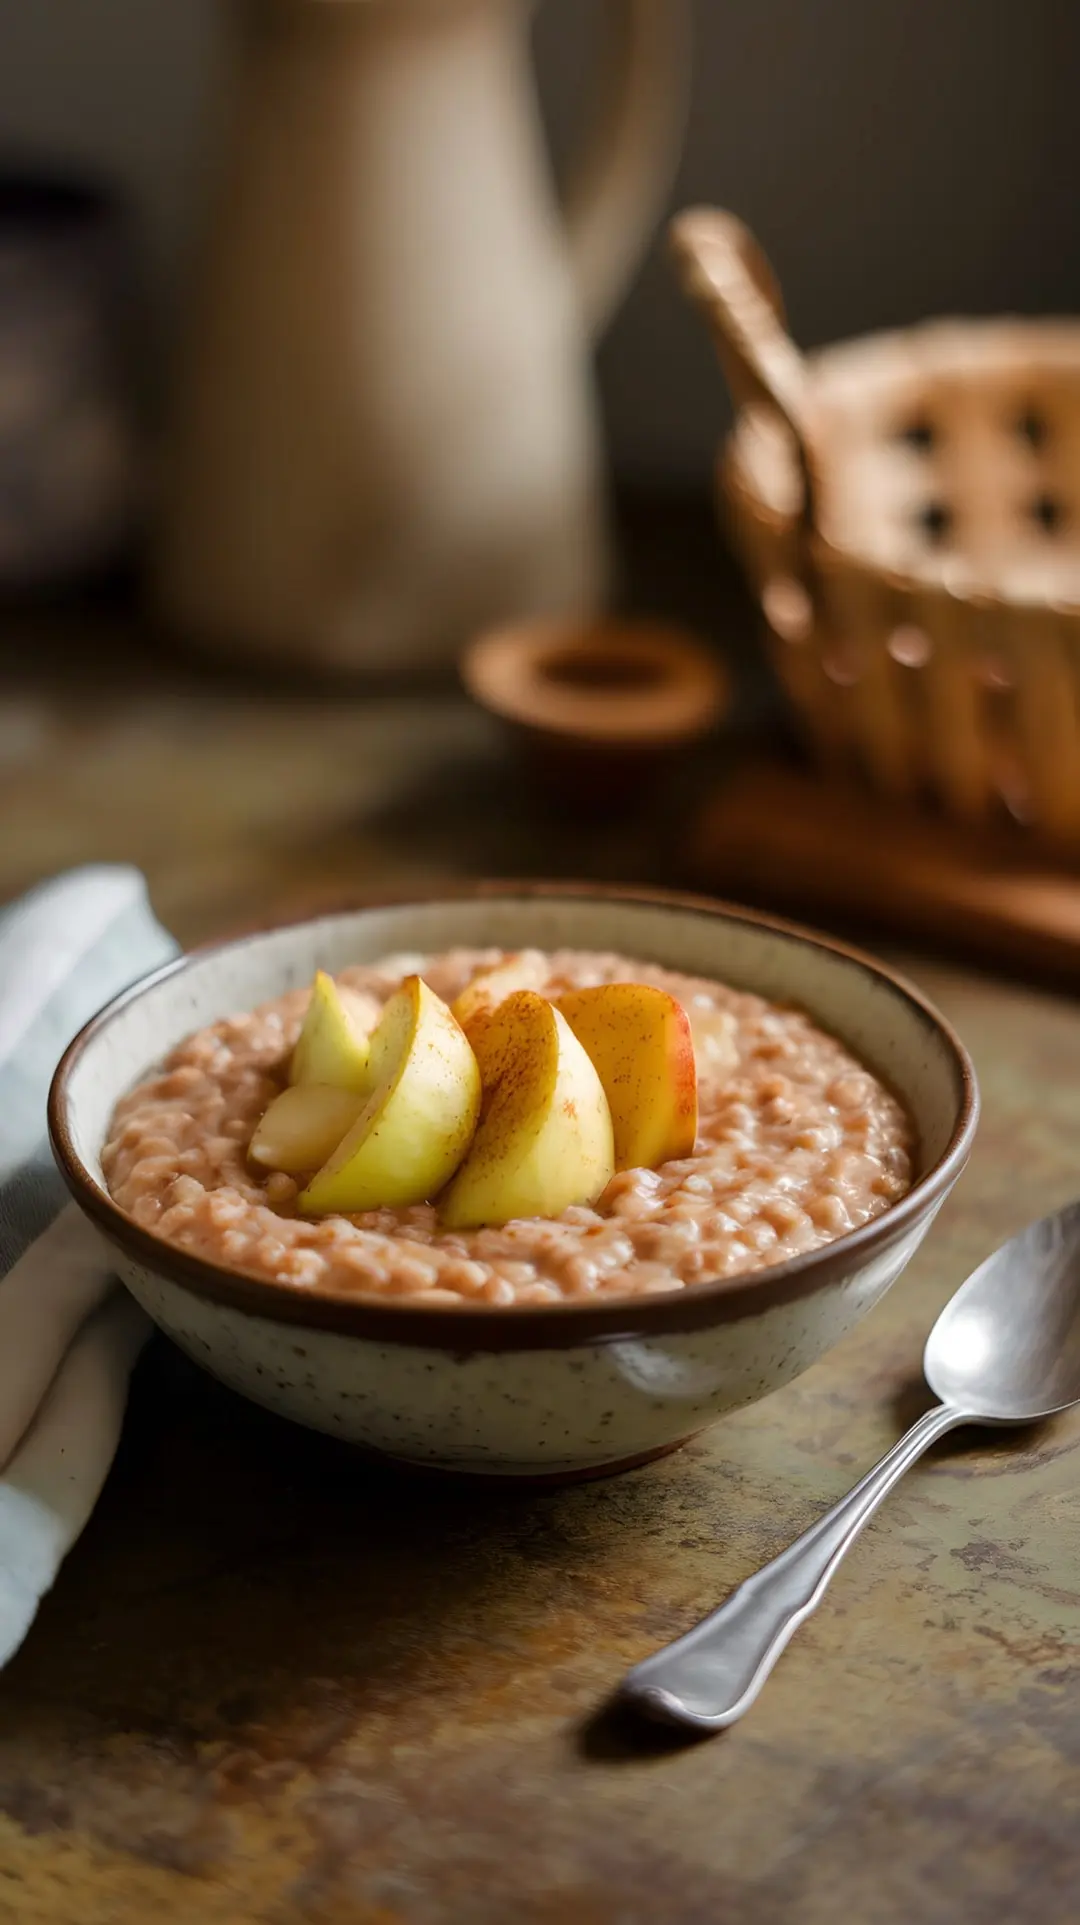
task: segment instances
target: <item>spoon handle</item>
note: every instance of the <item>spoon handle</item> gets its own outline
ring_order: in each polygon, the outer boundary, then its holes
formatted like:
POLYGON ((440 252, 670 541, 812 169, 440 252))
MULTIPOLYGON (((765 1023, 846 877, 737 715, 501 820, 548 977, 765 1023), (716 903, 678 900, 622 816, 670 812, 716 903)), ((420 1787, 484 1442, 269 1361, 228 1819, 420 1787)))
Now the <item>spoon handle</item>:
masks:
POLYGON ((637 1665, 624 1679, 618 1697, 663 1721, 712 1732, 737 1721, 753 1703, 795 1630, 815 1610, 840 1562, 865 1525, 903 1474, 940 1436, 971 1420, 968 1413, 950 1405, 935 1405, 909 1431, 847 1495, 776 1558, 739 1586, 722 1605, 686 1634, 637 1665))

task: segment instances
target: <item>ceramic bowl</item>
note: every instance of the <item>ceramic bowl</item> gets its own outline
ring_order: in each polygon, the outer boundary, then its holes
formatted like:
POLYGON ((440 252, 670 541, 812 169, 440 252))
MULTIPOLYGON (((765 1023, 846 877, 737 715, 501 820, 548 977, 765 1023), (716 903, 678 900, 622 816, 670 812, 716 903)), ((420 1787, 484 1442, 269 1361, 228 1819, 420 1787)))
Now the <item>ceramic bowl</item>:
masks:
POLYGON ((868 957, 795 927, 701 899, 558 886, 502 885, 410 904, 365 908, 236 940, 191 954, 110 1003, 75 1039, 58 1067, 50 1098, 50 1133, 60 1168, 80 1207, 107 1239, 122 1280, 159 1326, 195 1361, 252 1400, 299 1422, 400 1459, 459 1472, 568 1477, 625 1467, 672 1449, 726 1413, 782 1387, 815 1361, 880 1299, 914 1253, 965 1163, 976 1125, 978 1098, 972 1065, 954 1033, 919 993, 868 957), (743 1277, 622 1303, 440 1309, 337 1296, 259 1281, 172 1247, 134 1224, 108 1196, 99 1160, 115 1102, 193 1029, 309 982, 317 966, 333 971, 392 952, 435 952, 457 944, 611 949, 800 1004, 880 1074, 904 1100, 919 1132, 918 1175, 911 1192, 879 1218, 816 1252, 743 1277))

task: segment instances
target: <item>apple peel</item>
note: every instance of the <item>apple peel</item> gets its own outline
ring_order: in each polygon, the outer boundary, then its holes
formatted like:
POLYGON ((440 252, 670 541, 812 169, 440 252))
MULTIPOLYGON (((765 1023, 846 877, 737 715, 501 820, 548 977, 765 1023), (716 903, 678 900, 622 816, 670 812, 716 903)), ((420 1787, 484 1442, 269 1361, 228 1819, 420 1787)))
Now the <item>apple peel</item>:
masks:
POLYGON ((525 988, 502 1000, 475 1032, 473 1040, 484 1089, 481 1118, 470 1151, 440 1202, 440 1218, 445 1227, 455 1229, 500 1225, 519 1218, 555 1218, 571 1205, 594 1203, 614 1174, 614 1142, 608 1103, 595 1068, 554 1004, 525 988))
POLYGON ((696 1060, 690 1021, 682 1005, 668 993, 645 983, 617 982, 570 991, 559 999, 557 1006, 594 1065, 607 1096, 612 1116, 616 1169, 653 1168, 693 1153, 698 1121, 696 1060))

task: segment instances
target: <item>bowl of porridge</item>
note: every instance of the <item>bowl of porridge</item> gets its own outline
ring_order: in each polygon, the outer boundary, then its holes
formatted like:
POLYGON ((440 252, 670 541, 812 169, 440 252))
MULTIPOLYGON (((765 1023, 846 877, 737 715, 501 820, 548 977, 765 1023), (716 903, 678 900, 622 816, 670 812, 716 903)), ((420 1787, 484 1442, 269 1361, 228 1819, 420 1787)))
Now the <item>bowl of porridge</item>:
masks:
POLYGON ((852 1327, 898 1278, 965 1163, 978 1119, 975 1074, 961 1042, 918 992, 877 962, 828 939, 748 911, 655 892, 503 884, 338 914, 202 949, 159 972, 102 1010, 66 1051, 50 1093, 50 1139, 74 1198, 108 1241, 121 1278, 154 1320, 192 1358, 237 1391, 299 1422, 404 1461, 462 1472, 565 1477, 624 1467, 675 1447, 726 1413, 787 1384, 852 1327))

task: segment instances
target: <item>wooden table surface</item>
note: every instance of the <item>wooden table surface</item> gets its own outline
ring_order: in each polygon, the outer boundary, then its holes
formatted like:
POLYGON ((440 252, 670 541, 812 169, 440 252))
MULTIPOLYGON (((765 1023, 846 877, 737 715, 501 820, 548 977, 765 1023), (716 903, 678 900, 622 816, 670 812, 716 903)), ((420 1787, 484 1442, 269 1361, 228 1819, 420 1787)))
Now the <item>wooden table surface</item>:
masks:
MULTIPOLYGON (((156 1342, 139 1368, 121 1454, 100 1506, 19 1657, 0 1680, 0 1920, 5 1925, 503 1925, 1036 1925, 1074 1925, 1080 1902, 1080 1419, 1020 1439, 967 1438, 915 1471, 868 1531, 750 1717, 724 1737, 685 1748, 629 1731, 598 1712, 624 1667, 686 1626, 839 1495, 921 1408, 920 1345, 937 1309, 969 1268, 1021 1222, 1075 1194, 1080 1166, 1080 1012, 1071 1001, 916 959, 911 970, 961 1028, 982 1074, 986 1116, 971 1167, 914 1265, 867 1321, 804 1378, 661 1463, 604 1483, 536 1495, 399 1477, 241 1403, 156 1342)), ((254 699, 192 679, 102 680, 92 651, 81 675, 37 677, 24 663, 0 706, 0 898, 75 860, 111 856, 144 864, 160 911, 185 940, 327 893, 462 872, 558 869, 642 879, 669 874, 670 829, 581 827, 522 797, 499 739, 454 696, 254 699)))

